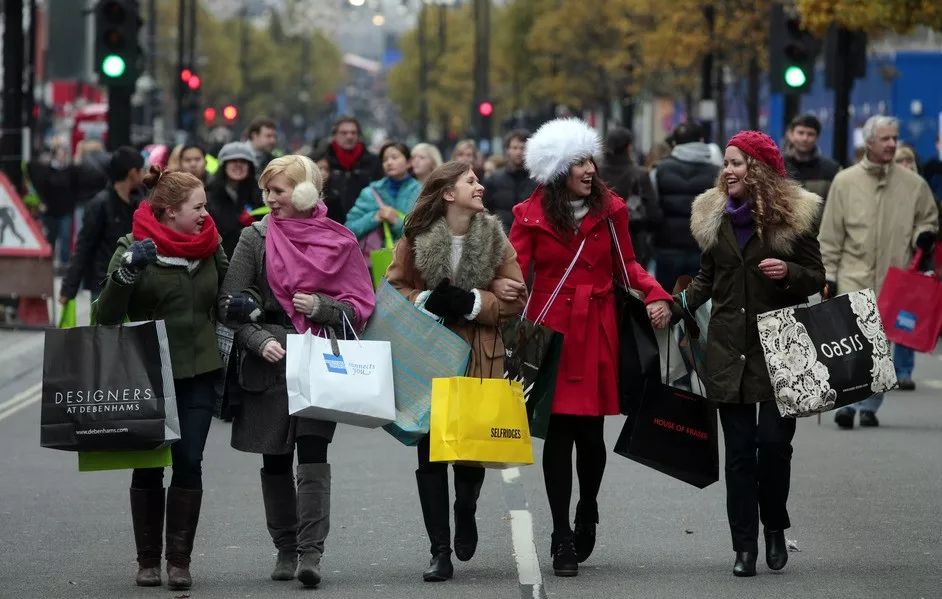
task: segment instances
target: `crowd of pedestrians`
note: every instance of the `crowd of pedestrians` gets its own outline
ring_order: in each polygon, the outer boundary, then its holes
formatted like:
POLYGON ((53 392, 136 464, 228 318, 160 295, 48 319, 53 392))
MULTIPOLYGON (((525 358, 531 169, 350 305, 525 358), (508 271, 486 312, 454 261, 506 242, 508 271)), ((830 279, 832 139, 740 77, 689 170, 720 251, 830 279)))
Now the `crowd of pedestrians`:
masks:
MULTIPOLYGON (((435 144, 388 142, 371 154, 355 117, 336 120, 329 139, 309 155, 276 156, 277 124, 262 117, 251 122, 245 141, 227 143, 212 157, 199 145, 183 145, 165 157, 174 167, 149 166, 135 148, 120 148, 102 163, 99 148, 86 146, 88 165, 72 172, 55 163, 29 170, 46 207, 44 223, 65 272, 59 301, 74 300, 81 286, 91 292, 100 324, 160 318, 166 321, 181 424, 181 441, 173 444, 173 474, 165 493, 162 469, 138 469, 132 473, 130 497, 138 564, 137 585, 158 586, 164 538, 168 583, 176 590, 192 586, 189 566, 202 498, 201 465, 207 433, 221 387, 232 415, 231 446, 261 456, 260 483, 266 525, 278 554, 270 578, 317 586, 330 525, 331 475, 328 451, 336 423, 288 415, 285 360, 287 334, 363 328, 375 308, 369 256, 388 235, 394 245, 386 279, 401 294, 471 344, 471 376, 500 377, 504 369, 499 323, 526 310, 546 313, 544 324, 565 336, 541 465, 554 530, 549 541, 555 574, 573 577, 593 552, 601 521, 597 497, 605 470, 604 416, 619 414, 615 273, 642 294, 651 326, 661 329, 680 318, 675 293, 691 278, 684 295, 690 311, 713 300, 704 376, 707 397, 718 404, 726 447, 727 508, 737 576, 755 576, 762 522, 767 565, 777 571, 787 562, 788 496, 795 420, 778 415, 756 327, 757 314, 806 302, 807 296, 879 288, 890 266, 906 267, 917 249, 930 256, 940 225, 937 204, 911 150, 900 144, 897 120, 874 116, 864 125, 865 155, 845 170, 817 150, 821 123, 803 114, 788 126, 783 149, 760 131, 739 132, 721 152, 697 122, 681 122, 642 167, 631 130, 615 127, 604 138, 578 119, 556 119, 535 132, 513 129, 503 139, 503 164, 486 166, 473 140, 458 141, 446 163, 435 144), (224 365, 216 348, 217 323, 234 330, 233 358, 224 365), (74 252, 67 252, 76 204, 83 212, 74 252), (579 496, 572 517, 573 455, 579 496)), ((474 516, 486 473, 480 466, 454 465, 453 538, 447 466, 430 460, 428 436, 418 442, 417 495, 430 543, 431 560, 424 581, 447 581, 455 571, 450 556, 471 560, 479 540, 474 516)), ((880 395, 835 412, 838 427, 876 426, 880 395)), ((913 352, 899 345, 893 352, 901 388, 912 390, 913 352)))

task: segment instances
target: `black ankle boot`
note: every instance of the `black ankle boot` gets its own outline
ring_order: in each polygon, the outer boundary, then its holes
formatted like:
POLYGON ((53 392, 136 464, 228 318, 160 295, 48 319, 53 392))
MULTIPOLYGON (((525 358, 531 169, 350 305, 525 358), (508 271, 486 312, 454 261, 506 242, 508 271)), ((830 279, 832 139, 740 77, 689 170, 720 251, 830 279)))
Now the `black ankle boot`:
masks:
POLYGON ((787 547, 784 532, 783 530, 772 530, 766 529, 764 533, 766 549, 766 562, 769 568, 776 571, 781 570, 786 565, 788 557, 787 547))
POLYGON ((751 577, 756 575, 756 569, 757 553, 745 551, 741 552, 737 551, 733 572, 734 576, 739 577, 751 577))
POLYGON ((559 577, 572 577, 578 575, 578 562, 574 545, 573 533, 567 531, 562 533, 553 533, 551 540, 551 553, 553 560, 553 564, 554 574, 559 577))
POLYGON ((452 579, 454 570, 449 550, 432 556, 428 567, 423 574, 423 580, 426 582, 440 582, 452 579))
POLYGON ((427 582, 438 582, 450 579, 453 575, 453 567, 451 559, 448 488, 447 474, 432 473, 416 470, 416 476, 420 500, 424 520, 430 542, 430 552, 432 556, 429 567, 423 574, 423 579, 427 582))
POLYGON ((596 525, 598 521, 598 509, 597 502, 580 500, 577 505, 574 526, 574 543, 575 551, 578 563, 584 563, 593 552, 596 540, 596 525))

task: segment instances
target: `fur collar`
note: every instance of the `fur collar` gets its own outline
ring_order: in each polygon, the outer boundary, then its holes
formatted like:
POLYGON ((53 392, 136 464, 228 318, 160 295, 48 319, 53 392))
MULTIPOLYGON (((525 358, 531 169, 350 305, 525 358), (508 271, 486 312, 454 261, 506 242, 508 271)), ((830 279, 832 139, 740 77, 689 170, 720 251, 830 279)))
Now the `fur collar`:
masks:
POLYGON ((478 289, 487 289, 503 261, 506 249, 507 239, 499 220, 496 216, 480 213, 475 216, 465 237, 462 255, 455 273, 451 270, 451 236, 444 218, 441 219, 425 232, 417 236, 414 242, 415 265, 429 289, 433 289, 447 277, 453 285, 465 290, 478 289))
MULTIPOLYGON (((820 197, 795 185, 789 201, 791 211, 783 214, 783 223, 765 232, 765 242, 771 250, 780 254, 790 254, 794 243, 800 237, 807 234, 813 234, 821 208, 822 201, 820 197)), ((691 233, 703 251, 712 250, 719 238, 720 228, 724 221, 727 196, 715 187, 698 196, 692 205, 690 224, 691 233)))

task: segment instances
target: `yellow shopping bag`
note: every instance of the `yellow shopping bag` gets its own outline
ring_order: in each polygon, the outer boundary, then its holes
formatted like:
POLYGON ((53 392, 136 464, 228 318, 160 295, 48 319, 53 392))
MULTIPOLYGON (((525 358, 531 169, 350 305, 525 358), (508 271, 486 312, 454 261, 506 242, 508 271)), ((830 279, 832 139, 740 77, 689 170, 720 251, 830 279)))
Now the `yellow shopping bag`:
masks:
POLYGON ((470 377, 433 378, 432 384, 430 430, 430 461, 457 463, 493 468, 504 468, 533 463, 531 440, 521 383, 502 379, 485 379, 470 377))

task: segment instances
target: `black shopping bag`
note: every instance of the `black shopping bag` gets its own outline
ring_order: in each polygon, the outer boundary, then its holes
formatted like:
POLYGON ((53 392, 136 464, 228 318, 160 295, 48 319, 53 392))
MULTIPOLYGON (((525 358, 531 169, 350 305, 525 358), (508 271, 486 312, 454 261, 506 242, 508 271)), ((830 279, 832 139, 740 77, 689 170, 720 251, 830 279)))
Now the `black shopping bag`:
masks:
POLYGON ((759 336, 780 414, 786 417, 801 417, 842 407, 894 388, 897 383, 891 348, 882 323, 873 291, 866 289, 842 295, 818 304, 790 307, 758 315, 759 336))
POLYGON ((181 438, 169 349, 163 320, 127 324, 119 326, 99 326, 48 330, 45 336, 41 414, 41 446, 73 451, 112 451, 159 449, 181 438))
POLYGON ((522 383, 530 427, 531 436, 545 439, 562 349, 563 335, 543 325, 537 324, 524 318, 514 318, 501 322, 501 334, 505 350, 505 377, 522 383))
MULTIPOLYGON (((643 396, 637 406, 628 416, 614 448, 616 453, 702 489, 717 481, 719 477, 719 465, 716 414, 715 406, 704 397, 689 391, 672 387, 659 380, 646 385, 643 396)), ((669 372, 670 351, 667 355, 669 372)))
POLYGON ((644 302, 622 286, 616 283, 615 287, 618 324, 619 346, 619 394, 620 410, 622 414, 629 415, 636 411, 650 386, 660 385, 660 361, 657 340, 649 319, 644 302))

